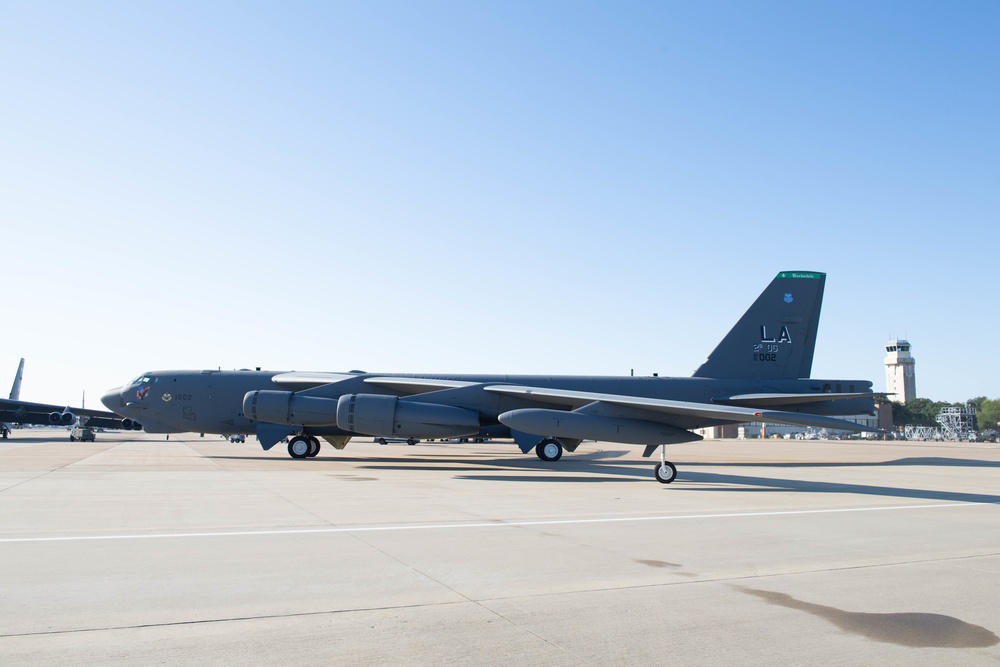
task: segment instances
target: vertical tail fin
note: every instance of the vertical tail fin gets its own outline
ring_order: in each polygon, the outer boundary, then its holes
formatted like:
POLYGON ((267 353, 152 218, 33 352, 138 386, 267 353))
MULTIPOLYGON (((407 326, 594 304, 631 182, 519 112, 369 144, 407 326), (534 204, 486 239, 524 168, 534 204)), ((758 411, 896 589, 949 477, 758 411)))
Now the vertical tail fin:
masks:
POLYGON ((23 372, 23 368, 25 359, 21 358, 14 380, 9 398, 11 400, 19 400, 20 390, 23 372))
POLYGON ((778 274, 694 374, 694 377, 712 378, 769 379, 787 379, 806 378, 810 376, 826 277, 825 273, 789 271, 778 274))

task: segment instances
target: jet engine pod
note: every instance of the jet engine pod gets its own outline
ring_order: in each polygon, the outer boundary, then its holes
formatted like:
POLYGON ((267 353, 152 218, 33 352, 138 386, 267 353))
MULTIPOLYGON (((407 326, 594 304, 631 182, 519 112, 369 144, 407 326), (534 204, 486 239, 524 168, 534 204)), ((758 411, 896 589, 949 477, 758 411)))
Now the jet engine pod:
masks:
POLYGON ((372 394, 348 394, 340 397, 337 403, 337 427, 345 430, 375 436, 393 436, 419 438, 454 437, 477 434, 480 428, 479 414, 475 411, 447 405, 419 402, 391 396, 372 394))
POLYGON ((54 412, 50 413, 49 418, 50 423, 56 425, 72 425, 76 420, 76 416, 71 412, 66 411, 62 412, 54 412))
POLYGON ((304 396, 290 392, 266 390, 245 393, 243 404, 243 412, 246 417, 257 421, 280 424, 299 425, 332 425, 336 423, 337 400, 333 399, 304 396))
POLYGON ((142 430, 142 424, 129 418, 124 418, 121 422, 122 428, 125 430, 142 430))

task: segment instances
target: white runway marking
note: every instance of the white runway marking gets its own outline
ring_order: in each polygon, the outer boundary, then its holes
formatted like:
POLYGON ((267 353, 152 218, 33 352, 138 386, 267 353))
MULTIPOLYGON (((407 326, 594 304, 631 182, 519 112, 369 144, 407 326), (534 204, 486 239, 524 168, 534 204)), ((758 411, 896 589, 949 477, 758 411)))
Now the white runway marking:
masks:
POLYGON ((588 524, 658 521, 704 520, 715 519, 745 518, 865 512, 953 508, 1000 505, 1000 503, 970 503, 957 503, 826 509, 759 512, 700 514, 638 517, 521 521, 501 521, 473 523, 448 523, 430 524, 287 529, 209 532, 165 533, 34 537, 24 538, 0 538, 0 544, 7 543, 151 539, 225 537, 374 532, 413 530, 436 530, 588 524))

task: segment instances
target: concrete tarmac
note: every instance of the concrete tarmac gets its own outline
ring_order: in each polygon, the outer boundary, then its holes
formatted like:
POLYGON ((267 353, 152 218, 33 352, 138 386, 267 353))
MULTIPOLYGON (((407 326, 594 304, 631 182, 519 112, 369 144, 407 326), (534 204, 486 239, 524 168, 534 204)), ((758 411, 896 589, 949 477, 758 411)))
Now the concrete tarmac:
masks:
POLYGON ((96 443, 70 443, 64 430, 17 430, 0 445, 0 661, 4 665, 152 664, 525 665, 1000 665, 1000 446, 994 444, 779 441, 711 441, 667 448, 680 473, 675 484, 659 485, 637 447, 588 442, 555 464, 520 454, 511 443, 387 445, 356 441, 339 453, 325 444, 318 459, 291 460, 281 445, 264 453, 254 441, 235 445, 216 436, 100 433, 96 443))

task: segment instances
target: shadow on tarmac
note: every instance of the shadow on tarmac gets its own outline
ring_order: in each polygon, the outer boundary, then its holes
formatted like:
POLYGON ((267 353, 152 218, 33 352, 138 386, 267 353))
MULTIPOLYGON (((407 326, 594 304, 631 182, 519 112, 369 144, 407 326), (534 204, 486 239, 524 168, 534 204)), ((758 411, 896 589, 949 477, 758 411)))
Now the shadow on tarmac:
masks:
MULTIPOLYGON (((712 492, 745 493, 791 492, 858 495, 969 503, 1000 504, 1000 495, 908 488, 837 482, 786 479, 727 473, 702 472, 691 468, 769 469, 886 468, 913 466, 959 467, 981 468, 1000 467, 1000 463, 991 461, 929 457, 917 457, 881 462, 815 462, 760 462, 738 463, 698 462, 679 463, 678 480, 670 485, 658 485, 651 479, 655 462, 653 458, 640 461, 619 458, 625 451, 604 451, 581 455, 569 454, 558 462, 544 462, 530 458, 476 458, 465 455, 419 455, 400 457, 317 457, 317 462, 322 460, 355 464, 360 471, 421 471, 454 472, 456 479, 505 482, 582 483, 637 482, 654 485, 670 492, 712 492), (442 464, 441 457, 445 457, 452 463, 442 464), (534 473, 519 476, 518 471, 534 473)), ((213 456, 208 458, 223 460, 276 460, 272 457, 213 456)), ((311 460, 302 460, 302 465, 309 465, 311 460)))
POLYGON ((737 463, 723 462, 686 462, 685 465, 704 467, 734 467, 805 468, 873 467, 914 466, 956 467, 989 467, 1000 468, 1000 461, 995 461, 938 457, 912 457, 889 461, 867 462, 809 462, 805 461, 793 462, 741 462, 737 463))

